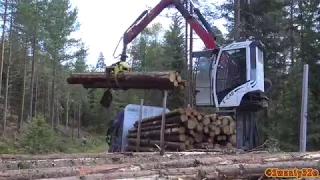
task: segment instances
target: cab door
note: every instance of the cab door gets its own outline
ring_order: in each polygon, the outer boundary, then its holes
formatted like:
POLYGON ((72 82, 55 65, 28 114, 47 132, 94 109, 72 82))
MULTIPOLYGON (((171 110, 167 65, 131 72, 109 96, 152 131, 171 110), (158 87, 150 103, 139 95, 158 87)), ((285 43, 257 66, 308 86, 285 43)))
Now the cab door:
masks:
POLYGON ((196 59, 195 78, 195 93, 196 105, 199 106, 210 106, 214 105, 212 98, 212 86, 213 82, 211 76, 212 66, 213 68, 214 62, 213 64, 214 59, 212 57, 210 58, 204 57, 200 57, 196 59))
POLYGON ((237 104, 237 95, 236 91, 241 89, 237 88, 239 87, 247 82, 247 74, 246 69, 247 71, 246 57, 247 53, 246 52, 246 48, 236 48, 234 49, 222 50, 216 65, 215 68, 215 73, 216 77, 215 82, 215 93, 217 101, 217 105, 223 104, 228 107, 237 104), (224 102, 224 100, 231 100, 231 102, 224 102), (230 93, 234 91, 236 93, 230 93))

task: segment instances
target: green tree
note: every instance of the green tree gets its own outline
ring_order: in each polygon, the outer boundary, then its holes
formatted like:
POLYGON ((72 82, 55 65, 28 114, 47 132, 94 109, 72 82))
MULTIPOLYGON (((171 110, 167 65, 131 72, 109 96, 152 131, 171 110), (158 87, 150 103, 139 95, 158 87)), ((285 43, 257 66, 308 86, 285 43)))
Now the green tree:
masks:
MULTIPOLYGON (((167 61, 163 61, 163 67, 166 69, 174 70, 176 71, 183 76, 184 80, 187 76, 185 60, 185 40, 184 38, 182 20, 180 16, 173 16, 172 19, 172 24, 171 24, 169 29, 165 33, 163 47, 164 51, 163 53, 166 60, 167 61)), ((175 109, 180 107, 183 106, 184 100, 185 98, 183 93, 178 90, 175 90, 169 93, 168 102, 168 108, 171 109, 175 109)))
POLYGON ((98 70, 103 71, 106 66, 104 60, 105 62, 105 60, 104 56, 102 52, 100 52, 99 57, 97 62, 96 67, 98 70))
POLYGON ((51 108, 50 115, 52 125, 54 120, 54 110, 55 94, 55 90, 56 82, 55 81, 58 65, 61 60, 63 60, 64 52, 67 44, 72 42, 68 37, 71 33, 77 29, 78 25, 76 22, 77 18, 77 9, 73 9, 70 4, 69 0, 57 0, 55 1, 51 1, 48 5, 46 10, 45 27, 47 33, 46 34, 45 47, 48 51, 52 58, 53 66, 52 74, 51 95, 51 108))

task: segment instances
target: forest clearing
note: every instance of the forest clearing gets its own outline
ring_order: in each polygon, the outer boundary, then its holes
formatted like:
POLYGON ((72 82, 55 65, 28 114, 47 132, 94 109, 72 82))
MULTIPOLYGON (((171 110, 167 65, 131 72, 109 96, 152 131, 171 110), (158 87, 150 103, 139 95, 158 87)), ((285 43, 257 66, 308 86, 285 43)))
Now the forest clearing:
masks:
POLYGON ((79 11, 85 11, 76 7, 77 3, 67 0, 0 0, 2 25, 0 54, 0 179, 180 179, 266 179, 265 170, 269 168, 293 169, 312 168, 315 176, 319 177, 320 162, 319 143, 320 112, 319 59, 320 2, 309 0, 284 0, 280 1, 260 0, 247 1, 237 0, 226 0, 216 4, 206 0, 181 1, 161 0, 151 13, 144 12, 128 29, 116 29, 123 32, 121 52, 115 52, 114 59, 101 53, 96 55, 98 61, 88 59, 92 45, 80 37, 76 38, 72 34, 81 30, 79 11), (163 23, 150 23, 159 15, 171 21, 167 29, 163 23), (227 23, 223 25, 229 33, 224 33, 214 23, 222 17, 227 23), (307 64, 309 68, 307 85, 303 80, 303 67, 307 64), (197 40, 203 41, 200 48, 195 46, 197 40), (169 8, 176 12, 161 12, 169 8), (131 107, 136 113, 128 114, 131 107), (305 124, 300 124, 301 119, 305 120, 305 124), (115 124, 120 119, 122 124, 115 124))

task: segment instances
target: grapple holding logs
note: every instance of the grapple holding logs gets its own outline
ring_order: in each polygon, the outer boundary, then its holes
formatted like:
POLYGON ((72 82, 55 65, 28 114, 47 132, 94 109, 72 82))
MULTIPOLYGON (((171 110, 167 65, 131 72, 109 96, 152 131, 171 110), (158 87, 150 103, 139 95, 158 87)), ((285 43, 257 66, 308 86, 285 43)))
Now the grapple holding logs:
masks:
POLYGON ((112 94, 111 89, 120 89, 124 90, 131 89, 147 89, 168 90, 172 90, 176 88, 183 89, 185 88, 185 82, 178 73, 174 71, 162 72, 121 72, 121 71, 116 74, 113 72, 109 72, 107 68, 106 71, 107 73, 100 72, 88 73, 74 73, 66 80, 70 84, 82 84, 84 88, 107 88, 102 97, 100 103, 103 107, 108 108, 110 107, 113 98, 112 94))
POLYGON ((115 80, 115 76, 112 72, 108 77, 104 72, 84 73, 73 73, 67 80, 68 84, 82 84, 84 88, 101 88, 124 89, 145 89, 168 90, 172 90, 175 88, 184 88, 186 83, 177 72, 173 71, 168 71, 164 72, 118 72, 116 80, 117 78, 118 83, 121 87, 118 86, 115 80))

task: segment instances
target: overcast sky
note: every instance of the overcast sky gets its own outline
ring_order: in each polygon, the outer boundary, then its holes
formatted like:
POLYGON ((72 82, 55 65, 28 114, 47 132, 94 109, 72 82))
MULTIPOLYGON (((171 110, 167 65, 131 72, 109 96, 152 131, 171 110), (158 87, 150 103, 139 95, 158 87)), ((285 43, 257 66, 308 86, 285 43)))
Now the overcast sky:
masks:
MULTIPOLYGON (((143 11, 147 9, 147 7, 153 7, 161 0, 118 0, 114 1, 110 0, 71 0, 72 5, 78 7, 79 13, 78 15, 81 26, 79 31, 71 36, 79 38, 80 36, 89 48, 89 53, 87 61, 88 64, 96 64, 100 51, 105 55, 105 63, 109 65, 117 61, 113 56, 113 53, 116 46, 123 33, 143 11)), ((161 22, 164 28, 167 28, 171 21, 166 18, 160 16, 152 22, 161 22)), ((215 24, 224 34, 226 31, 223 25, 226 22, 222 19, 215 22, 215 24)), ((194 44, 195 44, 194 50, 199 50, 204 44, 199 40, 195 40, 194 44)), ((119 46, 115 56, 120 54, 122 46, 119 46)), ((212 0, 212 2, 218 1, 220 0, 212 0)), ((168 11, 164 11, 163 14, 168 11)))

